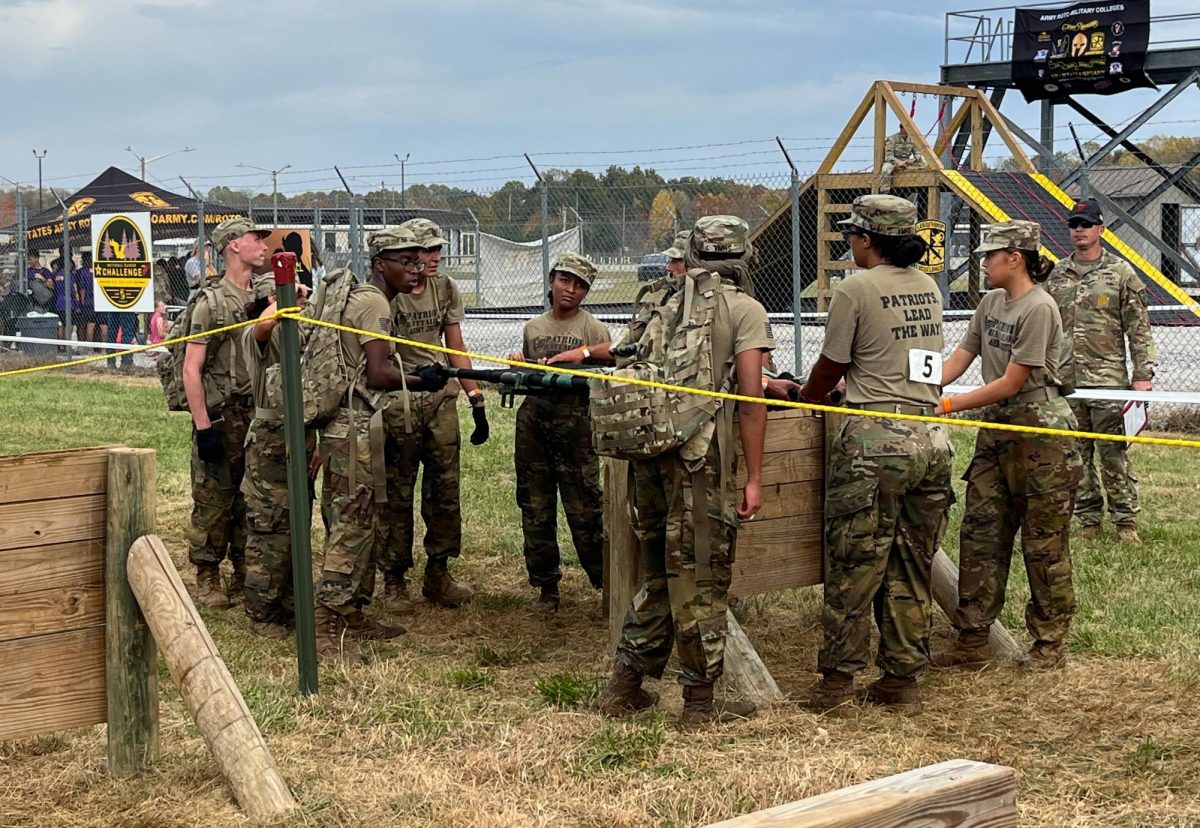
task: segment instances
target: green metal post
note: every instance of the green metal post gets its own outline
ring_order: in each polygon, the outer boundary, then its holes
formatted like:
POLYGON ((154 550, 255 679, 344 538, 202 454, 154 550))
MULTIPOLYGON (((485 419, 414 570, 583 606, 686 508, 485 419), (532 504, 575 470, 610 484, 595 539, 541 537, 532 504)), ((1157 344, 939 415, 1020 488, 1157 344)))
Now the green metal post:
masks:
MULTIPOLYGON (((308 464, 303 413, 300 370, 300 346, 298 324, 294 319, 284 317, 280 323, 280 351, 283 386, 284 428, 287 451, 288 488, 299 682, 300 693, 309 694, 318 692, 318 677, 315 641, 314 596, 312 577, 311 524, 308 478, 308 464)), ((297 303, 295 284, 295 253, 275 253, 272 259, 278 307, 295 307, 297 303)))

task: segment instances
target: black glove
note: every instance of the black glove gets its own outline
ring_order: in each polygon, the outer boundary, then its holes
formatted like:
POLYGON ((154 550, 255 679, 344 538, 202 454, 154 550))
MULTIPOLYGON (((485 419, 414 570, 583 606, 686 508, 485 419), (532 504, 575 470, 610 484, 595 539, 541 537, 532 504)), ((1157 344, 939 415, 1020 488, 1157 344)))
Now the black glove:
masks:
POLYGON ((419 390, 424 391, 435 392, 444 389, 449 378, 447 373, 440 365, 434 364, 420 366, 414 373, 420 379, 420 386, 419 390))
POLYGON ((482 405, 476 405, 472 407, 472 414, 475 424, 475 428, 470 438, 470 442, 476 446, 484 444, 489 438, 490 434, 490 429, 486 414, 486 408, 482 405))
POLYGON ((223 430, 215 423, 208 428, 196 430, 195 434, 198 456, 201 461, 208 464, 219 464, 226 459, 225 442, 223 430))

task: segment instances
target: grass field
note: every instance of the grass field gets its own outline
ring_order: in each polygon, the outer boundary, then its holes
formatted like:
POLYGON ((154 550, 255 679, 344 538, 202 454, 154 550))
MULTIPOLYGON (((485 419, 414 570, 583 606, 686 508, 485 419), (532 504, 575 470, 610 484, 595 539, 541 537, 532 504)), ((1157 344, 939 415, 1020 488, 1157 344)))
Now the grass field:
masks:
MULTIPOLYGON (((608 721, 587 709, 610 660, 601 603, 572 559, 559 616, 549 619, 529 613, 513 488, 512 413, 492 410, 493 440, 463 449, 464 555, 456 570, 477 586, 477 601, 457 612, 419 605, 404 639, 372 647, 373 662, 363 669, 322 669, 320 697, 298 697, 292 643, 252 638, 241 611, 206 613, 206 621, 302 808, 290 825, 557 826, 681 826, 702 824, 950 758, 963 757, 1011 765, 1018 770, 1022 825, 1199 826, 1200 814, 1200 527, 1191 511, 1200 498, 1200 465, 1185 450, 1147 447, 1134 450, 1144 505, 1141 548, 1118 547, 1112 532, 1073 545, 1080 611, 1072 635, 1072 665, 1059 675, 1029 674, 1012 666, 979 674, 931 674, 925 679, 926 711, 909 719, 870 709, 854 720, 818 718, 790 702, 750 722, 684 735, 671 727, 680 704, 674 681, 662 681, 663 709, 626 721, 608 721)), ((141 780, 115 781, 106 776, 103 728, 90 728, 0 745, 0 826, 237 826, 249 824, 235 805, 165 670, 161 671, 161 762, 141 780)), ((186 416, 166 414, 156 380, 95 375, 0 379, 0 454, 117 442, 157 449, 160 531, 190 583, 183 541, 188 512, 186 416)), ((753 598, 745 604, 747 631, 784 691, 799 700, 814 682, 820 591, 812 589, 753 598)), ((1023 641, 1024 574, 1015 566, 1004 622, 1023 641)), ((956 436, 960 470, 970 456, 970 433, 956 436)), ((935 647, 945 646, 949 625, 938 616, 935 647)), ((960 504, 946 539, 954 555, 960 504)))

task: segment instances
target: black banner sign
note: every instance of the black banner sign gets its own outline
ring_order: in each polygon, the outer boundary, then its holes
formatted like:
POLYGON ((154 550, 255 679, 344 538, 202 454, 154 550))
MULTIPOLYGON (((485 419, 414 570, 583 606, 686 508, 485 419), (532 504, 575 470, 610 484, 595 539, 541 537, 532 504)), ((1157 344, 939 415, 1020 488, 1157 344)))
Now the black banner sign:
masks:
POLYGON ((1086 2, 1060 8, 1016 9, 1013 42, 1012 74, 1014 81, 1027 100, 1060 99, 1079 94, 1114 94, 1138 87, 1155 87, 1143 69, 1150 31, 1150 0, 1126 0, 1122 2, 1086 2))

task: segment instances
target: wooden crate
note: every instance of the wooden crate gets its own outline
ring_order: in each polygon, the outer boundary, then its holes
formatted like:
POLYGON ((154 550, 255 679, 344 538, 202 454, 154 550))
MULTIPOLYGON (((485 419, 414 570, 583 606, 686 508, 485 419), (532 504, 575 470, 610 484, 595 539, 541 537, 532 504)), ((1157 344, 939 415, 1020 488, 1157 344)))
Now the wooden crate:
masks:
POLYGON ((0 666, 0 741, 104 722, 107 716, 105 680, 105 582, 104 565, 107 502, 108 448, 95 448, 0 457, 0 666))
MULTIPOLYGON (((744 523, 738 533, 730 595, 740 597, 822 583, 824 479, 824 420, 822 415, 804 410, 788 410, 769 413, 763 467, 763 506, 755 520, 744 523)), ((739 460, 738 486, 746 479, 744 461, 739 460)))

